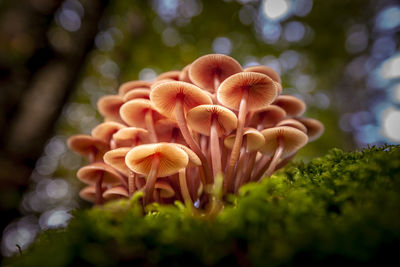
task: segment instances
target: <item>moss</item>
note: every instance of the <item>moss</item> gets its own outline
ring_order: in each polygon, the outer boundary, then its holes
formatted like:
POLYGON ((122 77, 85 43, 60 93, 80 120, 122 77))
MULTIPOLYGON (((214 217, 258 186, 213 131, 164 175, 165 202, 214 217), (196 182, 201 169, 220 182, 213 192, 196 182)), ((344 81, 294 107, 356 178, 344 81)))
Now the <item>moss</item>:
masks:
POLYGON ((381 265, 396 259, 396 250, 400 245, 400 146, 386 146, 381 148, 372 147, 361 152, 348 153, 335 149, 324 157, 315 159, 309 163, 294 164, 260 183, 247 185, 242 188, 239 196, 231 196, 223 212, 213 219, 192 216, 182 205, 168 206, 153 206, 152 211, 143 216, 135 200, 112 203, 103 208, 75 211, 74 218, 65 230, 47 231, 40 236, 33 246, 21 255, 2 262, 6 266, 63 266, 75 264, 86 264, 100 266, 113 266, 126 264, 175 266, 180 265, 237 265, 272 266, 321 265, 328 266, 341 264, 366 265, 381 265))

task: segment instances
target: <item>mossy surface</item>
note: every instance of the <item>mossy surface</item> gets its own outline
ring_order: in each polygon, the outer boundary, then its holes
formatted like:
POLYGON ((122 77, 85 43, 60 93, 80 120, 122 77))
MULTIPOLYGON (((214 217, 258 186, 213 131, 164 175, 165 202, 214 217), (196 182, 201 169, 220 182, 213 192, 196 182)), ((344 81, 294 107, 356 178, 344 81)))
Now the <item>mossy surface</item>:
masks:
POLYGON ((301 163, 292 165, 260 183, 247 185, 242 188, 239 196, 230 196, 224 210, 214 218, 193 216, 180 205, 164 207, 154 206, 152 211, 143 217, 140 207, 132 201, 115 202, 104 207, 74 212, 74 218, 66 229, 47 231, 40 236, 35 244, 21 255, 4 261, 3 266, 46 266, 91 265, 102 266, 135 265, 187 266, 216 265, 290 266, 311 265, 331 266, 344 265, 381 265, 397 258, 397 250, 400 246, 400 146, 388 146, 380 148, 372 148, 359 152, 346 153, 335 149, 325 156, 305 164, 301 163))

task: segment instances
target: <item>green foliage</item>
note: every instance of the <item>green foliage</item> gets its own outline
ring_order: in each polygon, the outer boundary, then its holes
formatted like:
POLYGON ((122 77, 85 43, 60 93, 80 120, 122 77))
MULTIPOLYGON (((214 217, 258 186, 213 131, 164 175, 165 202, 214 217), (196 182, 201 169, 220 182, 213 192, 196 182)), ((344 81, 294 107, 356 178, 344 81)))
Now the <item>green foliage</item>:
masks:
POLYGON ((221 214, 213 218, 198 215, 194 216, 180 204, 173 206, 152 205, 144 217, 137 201, 139 194, 129 201, 114 202, 103 208, 97 208, 75 212, 74 217, 67 229, 48 231, 42 234, 34 245, 22 254, 4 262, 4 266, 60 266, 86 264, 101 266, 113 266, 126 264, 171 266, 176 265, 196 266, 201 265, 232 265, 279 266, 306 265, 381 264, 395 259, 400 240, 400 146, 387 146, 380 148, 373 147, 360 152, 346 153, 335 148, 325 157, 314 159, 309 164, 298 163, 257 184, 249 184, 241 188, 240 196, 231 196, 221 214))

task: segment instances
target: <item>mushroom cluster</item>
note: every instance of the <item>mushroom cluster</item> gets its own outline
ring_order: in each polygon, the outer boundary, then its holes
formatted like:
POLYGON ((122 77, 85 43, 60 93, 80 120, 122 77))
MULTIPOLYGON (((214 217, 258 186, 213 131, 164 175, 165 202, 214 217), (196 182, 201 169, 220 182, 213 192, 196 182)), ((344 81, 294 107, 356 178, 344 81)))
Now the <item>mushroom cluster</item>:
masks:
POLYGON ((82 167, 76 176, 87 185, 80 193, 81 198, 101 205, 105 201, 118 198, 128 198, 137 191, 144 192, 143 205, 153 202, 170 203, 179 200, 188 205, 201 208, 206 205, 211 186, 218 177, 223 177, 223 194, 236 193, 243 184, 260 181, 288 163, 305 144, 318 138, 324 131, 323 124, 314 119, 301 117, 307 105, 301 100, 291 95, 281 95, 282 89, 280 76, 273 70, 265 66, 256 66, 244 68, 234 59, 228 56, 219 54, 211 54, 200 57, 180 71, 171 71, 161 74, 154 82, 140 81, 131 81, 121 85, 118 94, 104 96, 98 102, 98 110, 105 117, 104 122, 95 127, 89 135, 76 135, 69 138, 68 143, 70 148, 89 159, 89 165, 82 167))

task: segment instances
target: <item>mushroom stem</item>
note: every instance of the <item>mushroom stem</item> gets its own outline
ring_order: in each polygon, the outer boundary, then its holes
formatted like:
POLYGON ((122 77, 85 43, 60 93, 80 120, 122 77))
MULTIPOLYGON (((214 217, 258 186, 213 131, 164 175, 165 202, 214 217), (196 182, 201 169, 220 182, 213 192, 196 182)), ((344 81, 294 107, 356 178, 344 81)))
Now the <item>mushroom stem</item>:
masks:
POLYGON ((152 143, 156 143, 158 142, 157 139, 156 131, 155 131, 153 119, 152 112, 151 110, 148 110, 145 115, 145 121, 147 130, 148 128, 149 134, 149 138, 152 143))
POLYGON ((128 180, 128 192, 129 196, 133 196, 131 195, 135 192, 136 188, 135 183, 135 179, 136 173, 132 171, 129 171, 128 180))
POLYGON ((288 157, 284 158, 279 164, 278 163, 275 169, 276 170, 278 170, 284 167, 285 166, 296 156, 297 152, 294 153, 288 157))
POLYGON ((99 176, 96 182, 96 196, 95 203, 96 205, 100 205, 103 204, 103 198, 102 193, 103 195, 102 189, 102 185, 104 173, 103 171, 98 174, 99 176))
POLYGON ((244 147, 243 149, 242 147, 242 151, 240 154, 239 160, 236 168, 236 172, 234 176, 235 177, 234 184, 234 192, 237 192, 238 188, 239 189, 241 182, 243 179, 242 171, 244 167, 244 164, 247 158, 247 154, 244 147))
POLYGON ((211 183, 211 170, 209 166, 208 162, 205 156, 198 145, 194 140, 189 131, 186 121, 183 108, 183 100, 181 97, 177 97, 175 110, 177 122, 183 136, 185 140, 189 146, 197 155, 200 159, 201 160, 205 175, 205 180, 207 183, 211 183))
POLYGON ((215 74, 214 77, 214 92, 216 92, 220 84, 220 82, 219 75, 215 74))
POLYGON ((251 181, 258 181, 260 179, 267 169, 270 163, 271 159, 269 156, 264 156, 258 163, 259 167, 260 166, 257 172, 251 179, 251 181))
POLYGON ((234 167, 238 159, 243 137, 244 127, 246 117, 247 109, 247 102, 249 93, 248 89, 244 89, 242 92, 242 98, 240 102, 238 117, 238 125, 235 138, 234 143, 228 164, 227 169, 225 182, 224 186, 226 192, 230 189, 233 171, 234 171, 234 167))
POLYGON ((248 165, 245 174, 243 176, 243 180, 240 185, 240 186, 244 184, 245 183, 247 183, 250 179, 251 174, 253 170, 255 164, 256 154, 257 156, 257 151, 252 151, 254 152, 251 152, 248 158, 248 165))
POLYGON ((144 205, 148 205, 151 200, 153 196, 154 189, 157 177, 158 168, 160 163, 160 159, 159 156, 155 155, 152 160, 151 169, 148 175, 146 183, 143 189, 144 193, 144 205))
POLYGON ((183 199, 184 199, 185 205, 189 207, 193 206, 193 203, 189 193, 188 187, 186 179, 186 169, 181 169, 179 172, 179 179, 180 187, 183 199))
POLYGON ((278 137, 278 146, 273 157, 271 162, 267 170, 265 175, 268 177, 274 172, 277 165, 280 159, 284 149, 284 141, 282 137, 278 137))
POLYGON ((221 171, 221 154, 219 141, 217 128, 218 126, 218 121, 215 115, 213 115, 211 119, 210 140, 211 159, 214 178, 214 180, 221 171))

